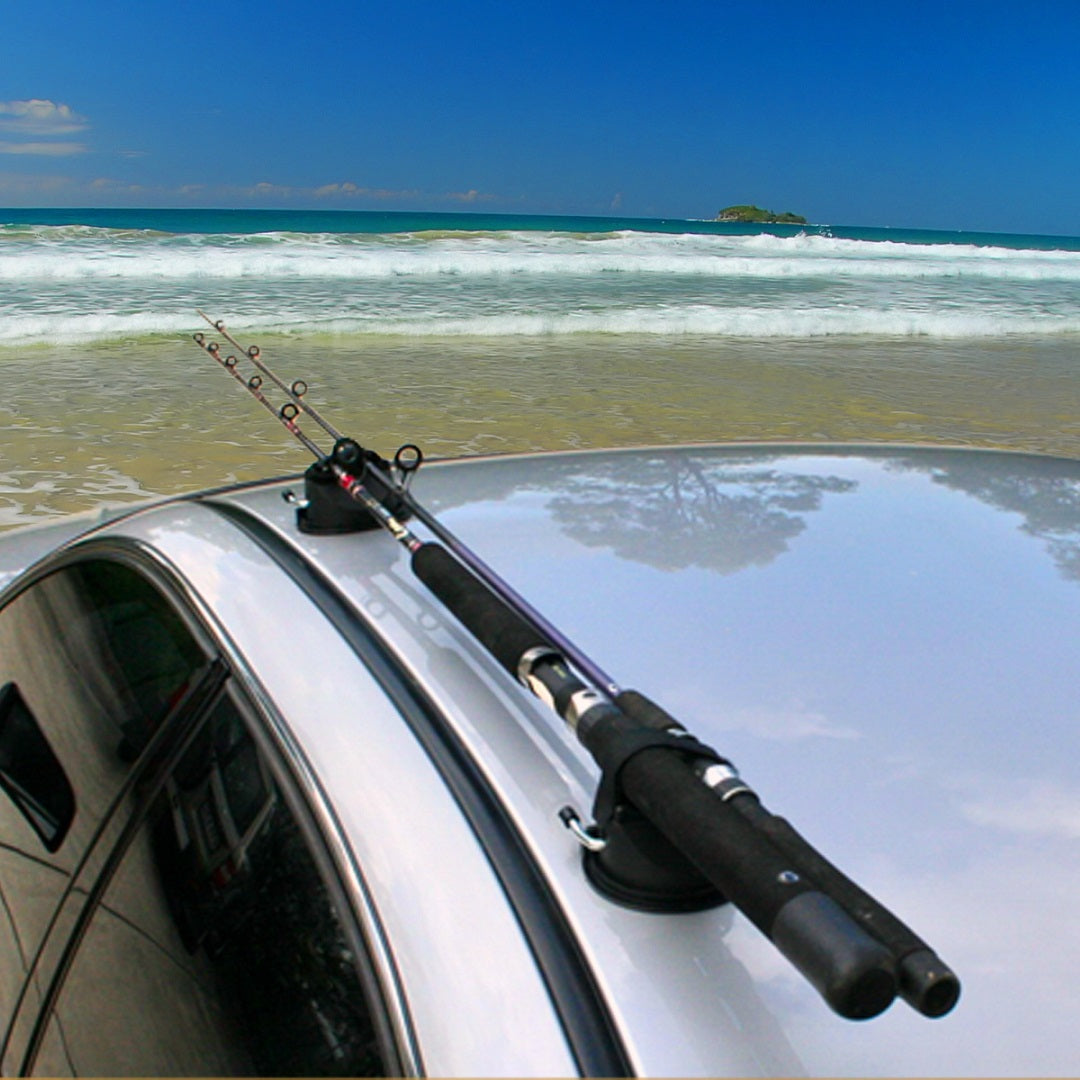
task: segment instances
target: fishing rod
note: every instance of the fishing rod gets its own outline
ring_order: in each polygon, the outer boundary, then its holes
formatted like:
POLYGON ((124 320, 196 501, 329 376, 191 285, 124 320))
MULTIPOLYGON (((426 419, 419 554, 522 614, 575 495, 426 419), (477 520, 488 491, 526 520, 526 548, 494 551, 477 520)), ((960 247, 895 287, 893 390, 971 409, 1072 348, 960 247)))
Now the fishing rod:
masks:
POLYGON ((237 358, 232 355, 222 358, 220 347, 216 342, 206 342, 204 335, 196 334, 193 338, 267 409, 278 418, 295 437, 311 452, 318 458, 323 457, 323 453, 319 447, 304 434, 295 422, 295 412, 287 411, 286 406, 278 410, 261 391, 261 381, 257 375, 245 380, 237 369, 237 358))
POLYGON ((195 333, 194 340, 222 366, 286 427, 318 460, 334 477, 341 489, 348 497, 357 501, 384 527, 397 539, 403 542, 411 553, 422 545, 422 541, 355 477, 348 470, 347 466, 363 465, 362 457, 355 460, 350 447, 340 447, 337 443, 332 454, 328 455, 300 429, 296 421, 298 410, 294 402, 288 402, 277 409, 261 391, 262 382, 257 375, 245 380, 236 369, 237 361, 235 356, 221 357, 221 348, 216 342, 208 341, 202 333, 195 333))
MULTIPOLYGON (((817 852, 788 822, 768 811, 730 762, 692 736, 675 718, 637 691, 620 689, 608 678, 583 681, 593 663, 561 634, 551 635, 540 616, 443 525, 431 532, 452 542, 424 541, 404 523, 409 516, 434 520, 406 491, 409 474, 419 466, 421 454, 394 457, 400 480, 391 479, 389 463, 320 422, 336 442, 328 455, 297 426, 302 396, 274 376, 270 378, 290 399, 277 410, 263 393, 261 376, 241 377, 233 355, 222 360, 220 346, 198 333, 193 339, 254 395, 317 460, 305 474, 307 494, 319 491, 316 522, 310 521, 311 500, 297 510, 301 529, 316 531, 381 526, 408 550, 414 573, 512 677, 522 683, 561 717, 601 769, 591 827, 582 827, 575 811, 567 806, 559 815, 582 843, 584 868, 591 883, 609 899, 643 911, 698 911, 729 900, 752 921, 808 980, 835 1011, 848 1019, 866 1019, 881 1013, 899 995, 924 1016, 939 1017, 953 1009, 961 988, 956 975, 920 937, 817 852), (367 516, 362 524, 339 511, 356 503, 367 516)), ((261 361, 229 337, 229 341, 264 371, 261 361)))
POLYGON ((303 399, 309 388, 303 380, 294 380, 291 384, 287 384, 274 373, 261 359, 261 350, 255 345, 245 348, 228 330, 223 320, 214 320, 200 309, 195 309, 199 315, 239 352, 246 356, 258 370, 288 396, 292 404, 312 418, 336 442, 346 437, 324 419, 317 410, 303 399))

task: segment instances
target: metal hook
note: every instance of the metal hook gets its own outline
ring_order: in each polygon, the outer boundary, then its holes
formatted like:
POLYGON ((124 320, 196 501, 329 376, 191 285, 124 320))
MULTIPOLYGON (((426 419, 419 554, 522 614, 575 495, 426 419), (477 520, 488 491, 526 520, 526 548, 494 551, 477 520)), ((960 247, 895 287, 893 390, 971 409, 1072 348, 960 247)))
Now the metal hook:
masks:
POLYGON ((592 852, 601 852, 607 845, 607 841, 595 831, 595 826, 582 826, 580 817, 571 806, 565 806, 559 812, 559 818, 583 848, 592 852))

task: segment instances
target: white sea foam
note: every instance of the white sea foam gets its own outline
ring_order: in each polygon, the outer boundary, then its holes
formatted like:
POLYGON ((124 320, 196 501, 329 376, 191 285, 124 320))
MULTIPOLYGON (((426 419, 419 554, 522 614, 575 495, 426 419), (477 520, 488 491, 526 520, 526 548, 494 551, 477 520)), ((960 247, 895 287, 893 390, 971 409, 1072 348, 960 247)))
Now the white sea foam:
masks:
MULTIPOLYGON (((783 309, 736 310, 695 306, 660 310, 635 308, 606 313, 524 314, 465 318, 445 317, 420 320, 398 319, 336 319, 318 326, 324 332, 347 334, 359 333, 402 336, 550 336, 574 334, 640 334, 662 336, 710 336, 734 338, 802 338, 850 335, 961 338, 987 338, 1013 335, 1080 334, 1080 316, 1072 320, 995 318, 971 314, 929 316, 925 313, 883 310, 838 311, 834 309, 789 310, 783 309)), ((303 329, 294 323, 292 329, 303 329)))
MULTIPOLYGON (((698 305, 660 309, 634 308, 605 312, 571 311, 563 313, 503 314, 469 317, 438 315, 422 318, 351 315, 313 320, 297 313, 258 315, 229 320, 233 331, 352 336, 428 337, 533 337, 590 334, 677 336, 709 336, 721 338, 810 338, 832 336, 991 338, 1013 336, 1080 335, 1080 317, 995 317, 974 313, 937 313, 883 309, 725 309, 698 305)), ((24 345, 45 342, 72 343, 154 336, 186 336, 200 327, 189 314, 101 314, 94 315, 17 317, 0 322, 0 345, 24 345)))
POLYGON ((197 327, 193 316, 184 314, 162 315, 149 313, 128 315, 103 312, 91 314, 16 315, 0 320, 0 345, 21 345, 47 343, 65 344, 158 335, 179 335, 193 332, 197 327))
POLYGON ((782 238, 770 235, 730 236, 621 233, 585 237, 563 234, 505 233, 456 234, 326 235, 262 234, 255 237, 174 237, 140 233, 97 235, 101 230, 85 230, 31 243, 0 243, 0 281, 255 279, 358 280, 437 276, 475 277, 509 275, 552 277, 582 277, 607 274, 741 278, 820 278, 869 279, 968 278, 1080 281, 1080 252, 1019 250, 968 245, 922 245, 851 240, 812 235, 782 238))
POLYGON ((915 244, 822 236, 497 232, 477 233, 180 235, 131 230, 36 226, 0 228, 0 275, 5 305, 0 344, 81 341, 191 332, 196 306, 208 306, 252 329, 350 334, 528 336, 586 333, 805 338, 828 335, 935 336, 949 338, 1080 333, 1080 252, 1028 250, 960 244, 915 244))

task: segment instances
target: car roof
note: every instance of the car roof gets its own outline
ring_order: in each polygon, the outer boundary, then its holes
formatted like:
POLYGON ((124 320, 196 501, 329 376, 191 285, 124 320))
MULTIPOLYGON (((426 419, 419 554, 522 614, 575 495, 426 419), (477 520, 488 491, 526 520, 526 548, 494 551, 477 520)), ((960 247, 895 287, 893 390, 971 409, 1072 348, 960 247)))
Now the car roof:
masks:
MULTIPOLYGON (((106 526, 98 535, 135 538, 182 564, 181 536, 200 515, 214 515, 255 543, 296 583, 301 564, 360 620, 407 682, 436 707, 517 829, 563 912, 638 1071, 665 1074, 1046 1074, 1072 1071, 1080 940, 1069 904, 1080 883, 1080 792, 1072 772, 1080 747, 1075 674, 1080 613, 1080 463, 1038 456, 937 448, 722 446, 494 457, 425 465, 412 487, 419 500, 620 683, 648 694, 737 766, 770 809, 786 817, 823 853, 929 940, 965 981, 961 1003, 945 1018, 930 1022, 898 1003, 878 1019, 856 1024, 836 1017, 766 940, 728 905, 692 914, 644 914, 598 896, 581 871, 581 853, 558 817, 567 804, 588 821, 598 770, 553 714, 520 689, 409 572, 407 554, 379 530, 337 537, 304 535, 283 492, 304 493, 299 481, 252 486, 136 513, 106 526)), ((349 708, 332 728, 298 725, 312 761, 329 760, 350 732, 349 708)), ((259 589, 275 587, 267 570, 248 581, 253 619, 259 619, 259 589)), ((356 792, 326 775, 331 803, 346 806, 356 792)), ((299 614, 281 634, 302 634, 299 614)))

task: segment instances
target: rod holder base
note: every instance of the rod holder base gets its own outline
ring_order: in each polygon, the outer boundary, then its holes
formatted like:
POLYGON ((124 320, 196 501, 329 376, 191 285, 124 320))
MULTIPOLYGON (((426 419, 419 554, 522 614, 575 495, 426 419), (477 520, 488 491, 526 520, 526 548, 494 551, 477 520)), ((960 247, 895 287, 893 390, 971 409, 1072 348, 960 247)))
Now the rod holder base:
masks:
MULTIPOLYGON (((311 465, 304 474, 305 488, 304 505, 297 508, 297 526, 301 532, 314 535, 340 535, 380 528, 379 520, 365 507, 354 499, 341 487, 327 458, 311 465)), ((406 520, 411 513, 397 492, 389 488, 364 466, 369 459, 385 472, 389 471, 391 465, 370 451, 363 451, 363 458, 359 467, 352 470, 354 475, 361 479, 366 490, 381 503, 399 520, 406 520)))
POLYGON ((624 804, 617 808, 604 830, 605 845, 602 850, 583 852, 583 864, 588 879, 595 889, 611 901, 636 910, 655 913, 686 913, 706 910, 726 903, 726 898, 638 812, 624 804))

